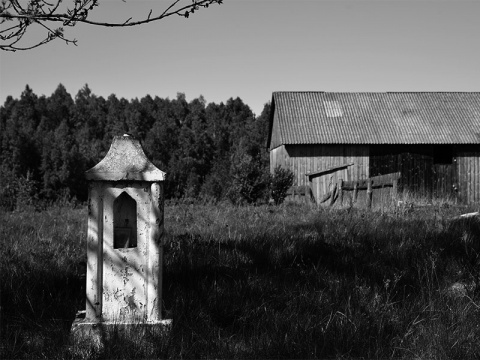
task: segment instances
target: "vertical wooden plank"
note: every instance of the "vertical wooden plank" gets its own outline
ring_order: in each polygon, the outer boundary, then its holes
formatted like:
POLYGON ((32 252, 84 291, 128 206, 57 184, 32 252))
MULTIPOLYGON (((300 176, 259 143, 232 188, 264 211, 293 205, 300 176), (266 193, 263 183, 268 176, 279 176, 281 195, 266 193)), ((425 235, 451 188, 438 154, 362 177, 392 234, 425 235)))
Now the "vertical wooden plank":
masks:
POLYGON ((395 204, 398 197, 398 180, 396 179, 393 180, 392 193, 392 198, 395 202, 395 204))
POLYGON ((285 145, 282 145, 283 162, 283 166, 287 169, 289 169, 293 172, 292 164, 291 159, 289 153, 288 153, 285 145))
POLYGON ((298 175, 298 180, 297 185, 300 186, 302 185, 302 179, 304 163, 303 154, 302 155, 303 146, 301 145, 300 144, 297 148, 298 152, 297 153, 297 157, 298 175))
MULTIPOLYGON (((306 145, 305 154, 305 174, 307 174, 311 171, 309 169, 310 167, 311 157, 310 153, 311 147, 311 145, 306 145)), ((308 184, 308 179, 306 175, 304 175, 304 181, 307 186, 308 184)))
POLYGON ((358 148, 357 158, 358 160, 357 171, 356 178, 357 180, 364 179, 366 175, 365 166, 365 147, 363 146, 358 148))
POLYGON ((335 166, 342 165, 342 164, 344 161, 344 145, 336 145, 336 151, 334 155, 335 157, 335 166))
POLYGON ((297 168, 297 186, 300 186, 301 184, 302 163, 301 150, 301 146, 296 146, 296 157, 295 157, 297 168))
POLYGON ((350 156, 349 163, 354 164, 351 168, 349 172, 349 181, 354 181, 352 180, 356 179, 355 174, 355 167, 357 166, 358 162, 356 159, 355 152, 356 146, 351 145, 350 148, 350 156))
POLYGON ((296 174, 296 185, 298 186, 300 185, 301 177, 300 172, 301 174, 301 164, 299 154, 299 147, 297 146, 295 146, 295 157, 294 155, 296 174))
POLYGON ((282 148, 280 147, 276 149, 275 148, 274 159, 274 163, 272 167, 272 172, 277 165, 281 165, 283 168, 283 157, 282 148))
POLYGON ((356 158, 356 149, 358 149, 358 146, 355 146, 351 145, 350 148, 350 157, 348 162, 351 163, 355 164, 349 168, 349 177, 348 181, 352 181, 356 179, 357 179, 356 174, 356 168, 358 165, 358 161, 356 158))
POLYGON ((476 191, 475 202, 479 202, 480 200, 480 180, 479 182, 480 176, 480 154, 479 152, 475 152, 477 153, 474 153, 475 161, 475 175, 473 180, 476 186, 476 191))
POLYGON ((329 205, 331 206, 333 205, 335 201, 335 197, 337 188, 337 184, 335 183, 336 184, 332 187, 330 201, 329 205))
POLYGON ((304 153, 305 159, 305 164, 304 175, 304 179, 303 180, 305 185, 308 185, 308 180, 306 175, 305 177, 305 174, 309 173, 310 169, 311 158, 311 145, 306 145, 305 154, 304 153))
POLYGON ((469 179, 468 158, 468 154, 465 150, 462 155, 462 162, 463 182, 463 189, 462 193, 463 201, 464 203, 468 203, 469 197, 469 179))
POLYGON ((368 180, 367 183, 367 208, 369 208, 370 209, 372 205, 372 184, 371 180, 368 180))
POLYGON ((359 155, 360 157, 360 166, 358 169, 358 179, 365 179, 368 177, 366 169, 367 165, 366 158, 365 160, 366 155, 366 151, 365 147, 362 147, 359 155))
POLYGON ((480 202, 480 152, 476 152, 474 156, 476 157, 476 173, 475 178, 474 180, 477 187, 476 197, 475 201, 478 202, 480 202))
POLYGON ((363 168, 365 172, 363 176, 364 176, 364 179, 366 179, 370 177, 369 171, 370 165, 369 163, 370 159, 369 155, 370 151, 370 146, 367 145, 364 149, 364 157, 363 168))
POLYGON ((300 179, 299 171, 298 152, 298 146, 294 146, 293 149, 294 149, 293 151, 292 158, 294 162, 295 176, 295 181, 294 185, 297 186, 299 185, 299 177, 300 179))
POLYGON ((470 201, 473 202, 475 201, 476 195, 475 173, 475 165, 476 165, 474 153, 472 151, 469 161, 471 164, 471 174, 470 179, 472 191, 471 197, 470 201))
POLYGON ((315 183, 317 194, 317 203, 319 203, 319 200, 322 198, 323 194, 323 187, 321 181, 321 177, 316 177, 315 179, 315 183))
POLYGON ((273 174, 274 169, 276 166, 276 160, 277 149, 274 149, 270 150, 270 173, 273 174))
POLYGON ((421 191, 424 197, 427 196, 428 189, 428 185, 427 178, 428 180, 427 171, 427 158, 426 154, 422 152, 422 153, 419 160, 420 160, 420 176, 421 191))
POLYGON ((472 165, 472 173, 471 177, 472 187, 472 197, 471 201, 474 202, 476 201, 477 193, 475 177, 476 179, 476 159, 474 151, 473 153, 472 151, 470 161, 472 165))
MULTIPOLYGON (((351 152, 350 154, 351 148, 349 145, 345 145, 344 162, 345 164, 349 164, 351 163, 350 158, 351 152)), ((344 179, 345 181, 349 181, 350 180, 351 166, 350 166, 346 168, 344 172, 344 179)))
POLYGON ((458 199, 459 201, 461 197, 460 190, 460 181, 461 177, 460 162, 460 153, 458 148, 457 146, 457 151, 455 159, 455 183, 456 189, 455 187, 457 201, 458 199))
POLYGON ((310 168, 310 172, 312 172, 316 171, 316 162, 317 164, 316 155, 316 145, 312 145, 311 148, 311 159, 310 168))
MULTIPOLYGON (((312 182, 313 183, 315 198, 318 205, 320 197, 319 186, 319 178, 318 176, 314 178, 312 182)), ((318 145, 314 145, 313 149, 314 153, 314 163, 313 167, 314 171, 318 171, 319 153, 318 145)))
POLYGON ((276 155, 277 159, 276 160, 276 164, 279 164, 282 168, 287 169, 288 169, 285 165, 286 158, 284 150, 284 145, 283 145, 278 148, 278 151, 276 155))
POLYGON ((336 145, 327 145, 326 148, 328 154, 326 168, 334 166, 333 165, 334 157, 333 152, 334 154, 334 146, 336 145))
POLYGON ((358 155, 359 157, 359 165, 357 168, 358 173, 357 174, 357 179, 362 179, 362 180, 366 178, 366 173, 365 168, 366 164, 365 157, 365 149, 366 148, 362 147, 359 149, 360 151, 358 155))
POLYGON ((278 164, 282 163, 281 162, 281 157, 279 156, 281 153, 281 149, 279 148, 275 149, 272 149, 270 152, 270 160, 271 162, 270 167, 272 174, 274 169, 278 164))
MULTIPOLYGON (((320 170, 322 170, 326 169, 326 163, 327 159, 326 148, 325 144, 320 146, 321 151, 320 166, 320 170)), ((326 194, 329 190, 327 186, 327 182, 326 180, 327 176, 322 174, 321 179, 323 189, 321 194, 322 196, 326 194)))
POLYGON ((359 180, 364 179, 365 173, 363 169, 364 169, 365 163, 365 158, 364 160, 365 154, 365 149, 362 145, 362 147, 359 147, 357 151, 357 160, 358 158, 356 169, 356 178, 354 179, 359 180))
POLYGON ((355 180, 353 192, 353 203, 356 203, 357 202, 358 190, 358 184, 355 180))
POLYGON ((338 182, 338 187, 339 199, 339 203, 341 207, 343 204, 343 179, 339 179, 338 182))
MULTIPOLYGON (((324 154, 323 149, 323 145, 317 145, 317 150, 316 148, 318 158, 317 161, 317 171, 323 169, 324 154)), ((323 176, 319 176, 317 179, 317 192, 319 199, 321 199, 325 193, 324 178, 323 176)))
POLYGON ((298 185, 305 185, 305 181, 306 165, 307 158, 306 153, 306 151, 308 147, 308 145, 302 145, 300 148, 300 156, 299 158, 301 162, 300 180, 300 184, 298 185))
POLYGON ((297 174, 295 164, 295 146, 289 145, 288 148, 289 160, 290 164, 290 168, 294 175, 294 181, 293 185, 295 186, 297 181, 297 174))
POLYGON ((472 178, 471 176, 473 194, 472 195, 472 202, 476 202, 478 196, 476 179, 477 177, 477 168, 476 153, 474 152, 473 151, 471 155, 472 169, 472 178))
POLYGON ((460 152, 457 158, 458 170, 458 189, 459 199, 461 202, 465 202, 466 198, 466 179, 464 161, 464 151, 460 152))
POLYGON ((471 202, 471 190, 472 192, 470 179, 471 177, 471 169, 470 154, 469 149, 468 149, 465 154, 464 163, 465 163, 466 181, 466 190, 467 188, 466 202, 467 204, 471 202))
POLYGON ((339 165, 339 159, 341 155, 341 148, 340 150, 341 145, 334 145, 332 148, 332 166, 336 166, 339 165))
POLYGON ((270 174, 273 174, 273 170, 275 167, 275 149, 271 149, 273 150, 270 150, 270 174))
POLYGON ((274 154, 273 150, 270 150, 269 153, 269 171, 271 175, 274 172, 272 171, 274 159, 274 154))
POLYGON ((471 203, 473 200, 473 193, 472 184, 473 186, 472 177, 472 168, 471 155, 473 155, 469 152, 465 155, 467 155, 466 160, 467 165, 468 183, 468 192, 467 203, 471 203))
POLYGON ((475 184, 476 167, 475 154, 476 153, 472 152, 470 158, 471 167, 472 173, 471 171, 471 176, 470 180, 472 185, 472 189, 471 202, 475 202, 476 198, 476 182, 475 184))

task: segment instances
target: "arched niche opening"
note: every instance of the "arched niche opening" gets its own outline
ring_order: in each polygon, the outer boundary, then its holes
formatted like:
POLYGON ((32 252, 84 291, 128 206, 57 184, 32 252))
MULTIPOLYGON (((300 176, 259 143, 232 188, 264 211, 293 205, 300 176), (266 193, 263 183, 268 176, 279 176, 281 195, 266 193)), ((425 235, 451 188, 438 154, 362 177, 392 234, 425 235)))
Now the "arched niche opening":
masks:
POLYGON ((125 192, 122 192, 114 201, 113 207, 114 211, 113 217, 114 229, 114 249, 131 248, 137 247, 137 205, 135 200, 125 192))

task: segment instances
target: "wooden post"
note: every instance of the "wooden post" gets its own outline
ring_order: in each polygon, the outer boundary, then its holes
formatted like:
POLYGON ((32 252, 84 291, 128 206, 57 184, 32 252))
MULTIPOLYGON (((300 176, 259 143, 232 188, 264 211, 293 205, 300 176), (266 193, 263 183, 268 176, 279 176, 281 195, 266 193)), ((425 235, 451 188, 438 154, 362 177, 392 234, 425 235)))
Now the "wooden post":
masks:
POLYGON ((371 180, 368 180, 367 183, 367 208, 369 208, 370 209, 372 205, 372 184, 371 180))
POLYGON ((331 192, 330 203, 329 205, 332 206, 333 206, 333 205, 335 201, 335 196, 337 188, 337 184, 335 182, 334 187, 331 192))
POLYGON ((341 207, 343 204, 343 179, 339 179, 338 184, 339 199, 339 203, 341 207))
POLYGON ((356 203, 357 202, 358 190, 358 184, 356 181, 353 186, 353 203, 356 203))
POLYGON ((395 204, 398 196, 398 179, 394 179, 393 181, 392 190, 392 197, 395 204))

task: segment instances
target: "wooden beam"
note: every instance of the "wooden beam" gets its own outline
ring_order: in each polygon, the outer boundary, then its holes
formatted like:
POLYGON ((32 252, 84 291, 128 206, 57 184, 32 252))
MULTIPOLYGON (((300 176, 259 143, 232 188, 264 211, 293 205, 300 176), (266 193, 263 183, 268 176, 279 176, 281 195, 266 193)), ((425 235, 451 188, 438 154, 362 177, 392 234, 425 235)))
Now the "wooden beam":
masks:
POLYGON ((400 179, 401 173, 399 172, 395 173, 382 175, 363 180, 351 181, 343 181, 343 190, 354 190, 355 186, 359 190, 366 190, 368 185, 368 181, 371 181, 372 188, 376 188, 388 186, 393 186, 394 180, 400 179))
POLYGON ((354 163, 350 163, 348 164, 344 164, 331 167, 327 168, 327 169, 311 172, 305 174, 305 176, 311 177, 318 176, 331 172, 332 172, 349 167, 354 165, 354 163))
POLYGON ((337 190, 337 185, 335 182, 334 187, 331 192, 330 203, 330 204, 328 205, 333 206, 334 203, 336 199, 336 195, 335 197, 337 190))

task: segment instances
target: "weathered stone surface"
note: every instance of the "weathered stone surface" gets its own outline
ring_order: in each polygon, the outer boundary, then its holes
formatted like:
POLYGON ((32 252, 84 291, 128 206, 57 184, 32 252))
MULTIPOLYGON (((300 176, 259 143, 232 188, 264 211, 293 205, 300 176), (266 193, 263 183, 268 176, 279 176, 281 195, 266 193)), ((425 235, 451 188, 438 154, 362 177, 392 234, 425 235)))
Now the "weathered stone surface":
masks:
POLYGON ((82 353, 89 348, 93 348, 97 353, 103 350, 105 343, 109 341, 112 337, 130 339, 140 338, 148 334, 160 338, 167 337, 171 330, 172 324, 172 320, 162 320, 146 322, 125 322, 121 323, 113 322, 98 322, 85 319, 81 317, 77 317, 72 325, 70 336, 70 342, 73 347, 73 353, 82 353))
POLYGON ((171 320, 162 319, 162 289, 164 218, 163 208, 164 204, 163 181, 165 174, 150 163, 137 140, 130 136, 115 137, 109 152, 101 162, 87 172, 89 184, 86 286, 86 309, 82 319, 77 319, 72 326, 72 336, 77 342, 86 337, 94 344, 101 346, 106 329, 139 329, 143 331, 165 331, 171 324, 171 320))
POLYGON ((147 158, 139 141, 131 136, 126 135, 115 137, 107 154, 98 164, 86 172, 86 178, 89 180, 112 181, 128 180, 147 181, 164 181, 165 177, 165 173, 153 165, 147 158))

